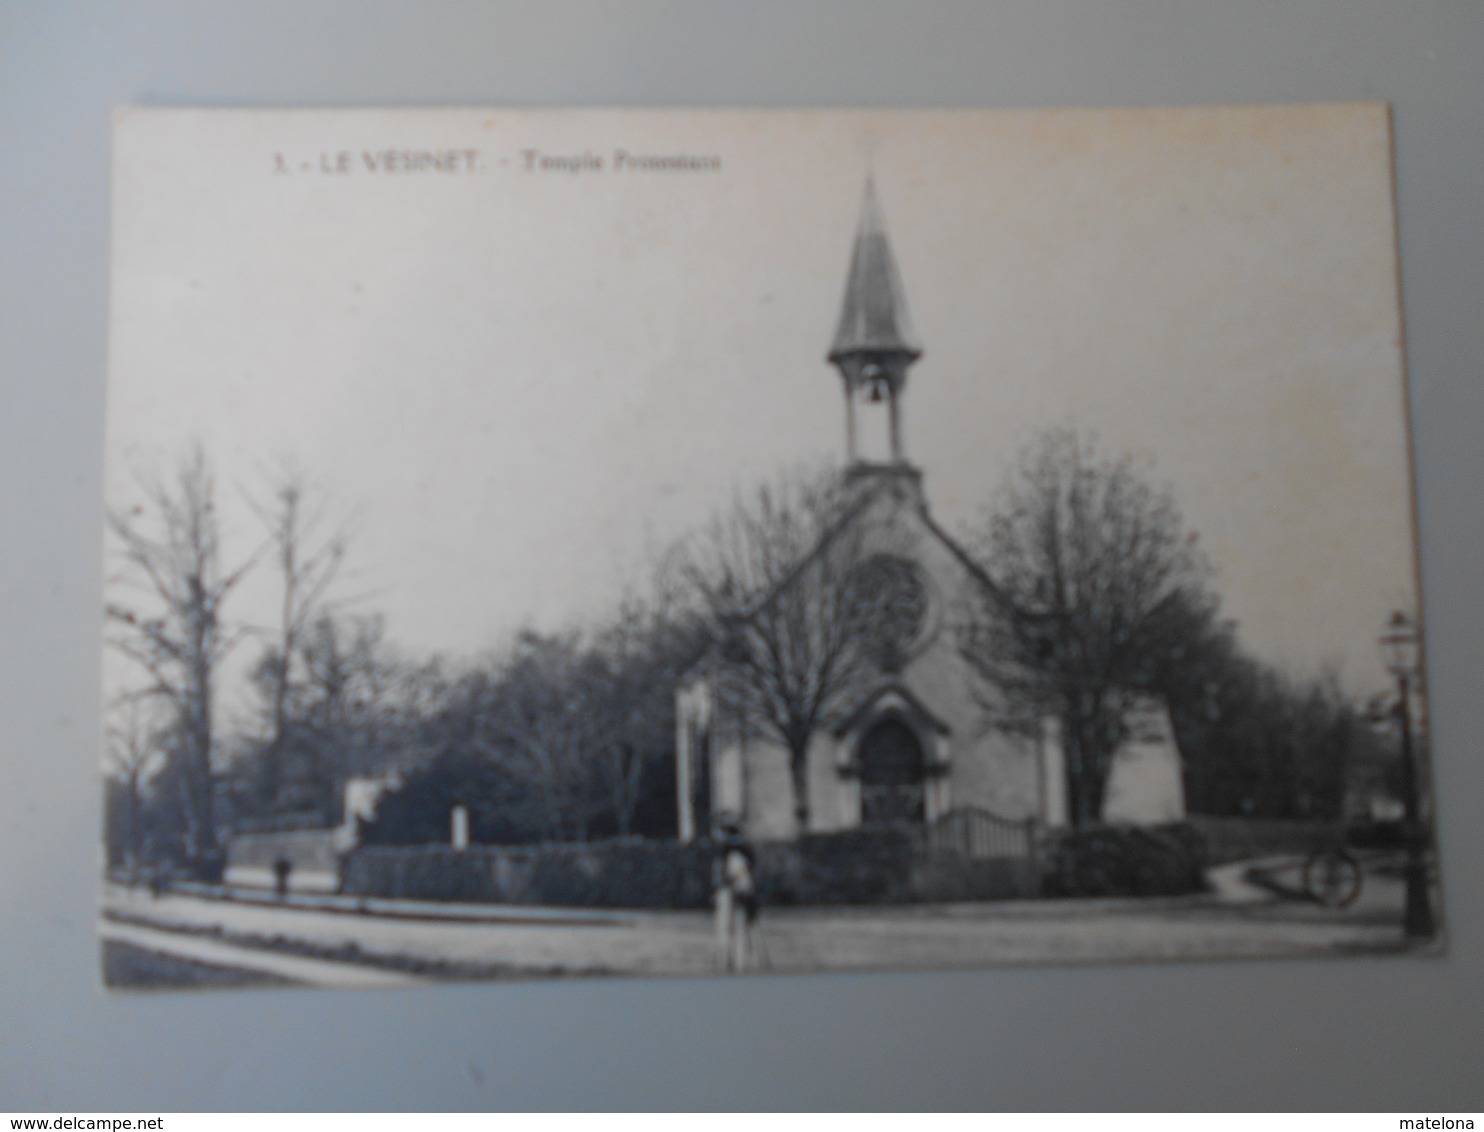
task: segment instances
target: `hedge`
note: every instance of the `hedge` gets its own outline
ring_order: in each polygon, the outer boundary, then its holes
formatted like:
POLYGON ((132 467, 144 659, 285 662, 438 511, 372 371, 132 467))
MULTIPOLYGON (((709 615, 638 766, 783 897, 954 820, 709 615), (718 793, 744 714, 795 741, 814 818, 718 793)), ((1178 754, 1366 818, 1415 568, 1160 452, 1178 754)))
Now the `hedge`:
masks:
MULTIPOLYGON (((527 905, 652 908, 703 908, 711 906, 713 847, 709 842, 630 841, 502 847, 476 846, 458 852, 446 846, 364 846, 345 857, 341 890, 363 896, 527 905)), ((965 901, 1037 895, 1040 875, 1033 862, 1025 860, 978 860, 928 852, 921 838, 906 829, 809 835, 792 842, 765 842, 756 846, 758 891, 764 905, 897 904, 924 901, 965 901)))
POLYGON ((711 902, 711 853, 707 845, 664 842, 613 842, 502 847, 472 847, 461 851, 445 846, 366 846, 347 854, 342 870, 342 891, 355 895, 481 903, 602 907, 703 907, 711 902))
POLYGON ((1047 895, 1073 897, 1156 896, 1187 894, 1204 891, 1207 855, 1204 836, 1187 822, 1156 827, 1098 825, 1055 834, 1052 839, 1049 870, 1045 883, 1047 895))

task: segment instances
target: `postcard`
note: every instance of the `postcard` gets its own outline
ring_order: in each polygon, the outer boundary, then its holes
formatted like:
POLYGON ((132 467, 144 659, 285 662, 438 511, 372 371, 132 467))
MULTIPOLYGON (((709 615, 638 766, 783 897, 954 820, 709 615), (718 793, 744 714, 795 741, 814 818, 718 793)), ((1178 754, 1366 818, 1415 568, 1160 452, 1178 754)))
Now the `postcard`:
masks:
POLYGON ((1388 108, 1362 105, 939 111, 300 110, 129 108, 116 116, 107 443, 101 945, 109 987, 402 986, 458 979, 936 969, 1012 964, 1435 953, 1441 945, 1388 108))

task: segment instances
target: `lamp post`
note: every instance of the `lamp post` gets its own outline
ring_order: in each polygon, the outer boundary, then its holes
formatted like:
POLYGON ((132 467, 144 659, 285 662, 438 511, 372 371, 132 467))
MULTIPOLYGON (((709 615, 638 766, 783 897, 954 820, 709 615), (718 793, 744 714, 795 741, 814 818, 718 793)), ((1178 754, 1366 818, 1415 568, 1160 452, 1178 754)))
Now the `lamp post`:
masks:
POLYGON ((1429 840, 1422 821, 1417 770, 1412 737, 1410 702, 1411 684, 1419 668, 1420 644, 1415 625, 1405 613, 1396 611, 1379 640, 1387 669, 1397 680, 1399 697, 1397 711, 1401 731, 1405 825, 1407 855, 1405 871, 1406 893, 1404 931, 1408 938, 1431 938, 1436 930, 1429 893, 1429 882, 1426 849, 1429 840))

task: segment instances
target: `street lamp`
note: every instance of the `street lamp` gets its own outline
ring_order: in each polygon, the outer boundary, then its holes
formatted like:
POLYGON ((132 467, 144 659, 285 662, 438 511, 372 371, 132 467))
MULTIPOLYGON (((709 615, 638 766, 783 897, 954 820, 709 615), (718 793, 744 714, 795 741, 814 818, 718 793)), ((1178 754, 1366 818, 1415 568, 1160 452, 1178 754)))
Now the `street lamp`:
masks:
POLYGON ((1412 683, 1419 669, 1420 643, 1414 623, 1404 612, 1396 611, 1392 616, 1380 638, 1380 646, 1387 670, 1396 678, 1398 686, 1398 715, 1401 733, 1407 856, 1405 872, 1406 896, 1404 932, 1410 938, 1430 938, 1437 932, 1430 902, 1426 848, 1429 841, 1421 817, 1418 776, 1412 741, 1410 694, 1412 683))

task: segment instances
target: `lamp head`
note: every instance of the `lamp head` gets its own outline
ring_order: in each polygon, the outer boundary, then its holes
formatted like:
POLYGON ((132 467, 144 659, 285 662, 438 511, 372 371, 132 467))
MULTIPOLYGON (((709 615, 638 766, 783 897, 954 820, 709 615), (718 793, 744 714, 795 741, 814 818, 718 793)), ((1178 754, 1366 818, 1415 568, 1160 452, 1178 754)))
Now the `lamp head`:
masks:
POLYGON ((1420 643, 1416 628, 1410 617, 1402 611, 1395 611, 1379 640, 1384 661, 1389 672, 1396 677, 1409 677, 1417 671, 1420 657, 1420 643))

